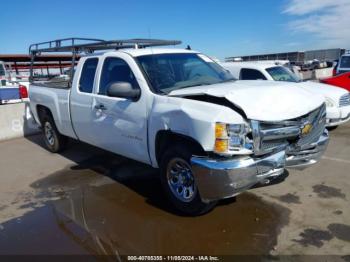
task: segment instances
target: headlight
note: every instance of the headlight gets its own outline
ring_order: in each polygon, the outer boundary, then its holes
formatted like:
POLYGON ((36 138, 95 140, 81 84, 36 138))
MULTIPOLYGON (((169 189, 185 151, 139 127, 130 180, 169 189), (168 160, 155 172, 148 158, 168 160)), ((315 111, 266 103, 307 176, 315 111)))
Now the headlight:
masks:
POLYGON ((247 154, 252 154, 253 145, 252 141, 246 136, 250 131, 249 125, 245 124, 236 124, 216 123, 215 128, 215 141, 214 152, 218 154, 225 155, 229 155, 240 154, 238 155, 247 154))
POLYGON ((326 103, 326 107, 335 107, 336 105, 334 101, 330 98, 326 97, 325 99, 326 103))

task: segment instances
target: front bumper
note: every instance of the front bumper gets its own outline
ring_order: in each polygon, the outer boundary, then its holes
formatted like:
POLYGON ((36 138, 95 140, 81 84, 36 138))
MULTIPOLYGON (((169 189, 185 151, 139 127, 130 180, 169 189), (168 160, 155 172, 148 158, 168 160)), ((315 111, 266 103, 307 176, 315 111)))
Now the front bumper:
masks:
POLYGON ((282 174, 285 168, 298 169, 304 169, 309 166, 316 163, 320 159, 327 147, 329 140, 328 130, 325 130, 321 137, 314 143, 305 148, 297 150, 298 149, 285 148, 277 153, 273 153, 267 156, 255 157, 245 156, 229 159, 215 159, 207 157, 201 157, 193 156, 191 159, 192 169, 194 176, 202 201, 207 202, 232 197, 241 193, 261 182, 265 182, 273 179, 282 174))
POLYGON ((192 157, 191 161, 194 177, 203 202, 208 202, 234 196, 252 187, 258 183, 273 178, 282 174, 284 170, 286 155, 285 150, 264 157, 257 158, 249 157, 250 156, 231 159, 213 159, 206 157, 192 157))
POLYGON ((317 142, 311 144, 306 148, 301 149, 303 150, 297 150, 287 149, 286 168, 297 169, 302 170, 313 164, 317 163, 325 151, 328 145, 329 141, 329 135, 327 130, 324 130, 324 132, 318 140, 317 142))
POLYGON ((326 126, 328 127, 337 126, 346 122, 350 120, 350 106, 344 106, 344 107, 337 108, 339 107, 331 108, 327 108, 326 126))

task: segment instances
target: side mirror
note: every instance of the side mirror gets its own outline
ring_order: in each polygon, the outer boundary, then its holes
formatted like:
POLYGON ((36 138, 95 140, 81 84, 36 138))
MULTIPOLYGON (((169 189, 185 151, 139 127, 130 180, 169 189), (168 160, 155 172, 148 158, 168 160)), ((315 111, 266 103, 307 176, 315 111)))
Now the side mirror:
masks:
POLYGON ((140 89, 133 89, 132 85, 128 82, 113 82, 107 86, 107 95, 111 97, 115 97, 126 98, 132 100, 137 100, 139 97, 141 93, 140 89))

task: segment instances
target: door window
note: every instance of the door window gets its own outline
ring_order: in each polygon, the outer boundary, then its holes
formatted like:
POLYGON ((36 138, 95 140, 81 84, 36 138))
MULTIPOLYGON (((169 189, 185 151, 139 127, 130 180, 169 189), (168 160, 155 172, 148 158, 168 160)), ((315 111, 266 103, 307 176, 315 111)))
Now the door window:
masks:
POLYGON ((240 79, 243 80, 266 80, 266 78, 260 71, 253 69, 242 68, 240 74, 240 79))
POLYGON ((105 59, 103 66, 101 75, 101 79, 98 93, 102 95, 107 95, 107 89, 109 85, 110 84, 114 82, 127 82, 131 84, 134 89, 140 88, 138 87, 137 81, 131 69, 127 63, 123 60, 119 58, 111 57, 105 59))
POLYGON ((79 89, 81 92, 88 93, 92 93, 95 76, 98 60, 97 58, 91 58, 86 60, 83 66, 80 78, 79 85, 79 89))

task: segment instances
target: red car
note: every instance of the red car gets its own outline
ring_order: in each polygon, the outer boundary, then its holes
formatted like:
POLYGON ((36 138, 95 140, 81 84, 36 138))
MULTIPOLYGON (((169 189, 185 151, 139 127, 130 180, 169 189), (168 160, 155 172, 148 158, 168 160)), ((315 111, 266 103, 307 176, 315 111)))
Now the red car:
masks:
POLYGON ((348 72, 336 76, 319 80, 323 83, 324 83, 340 87, 345 89, 349 91, 350 93, 350 72, 348 72))

